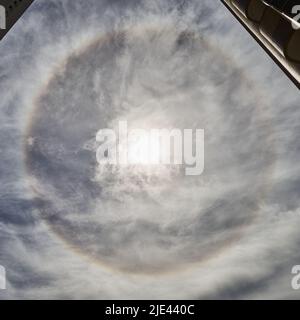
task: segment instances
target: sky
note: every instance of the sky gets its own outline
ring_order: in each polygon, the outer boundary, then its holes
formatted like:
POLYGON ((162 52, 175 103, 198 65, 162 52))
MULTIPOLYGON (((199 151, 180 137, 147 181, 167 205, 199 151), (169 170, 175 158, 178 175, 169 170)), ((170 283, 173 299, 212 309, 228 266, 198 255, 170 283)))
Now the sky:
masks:
POLYGON ((300 164, 299 91, 219 1, 139 0, 124 1, 118 0, 37 0, 0 44, 0 178, 0 264, 6 268, 7 290, 0 290, 0 299, 299 299, 300 292, 292 289, 292 266, 300 264, 300 202, 300 164), (160 166, 154 169, 140 166, 103 169, 96 160, 96 135, 99 129, 114 128, 125 118, 131 128, 156 128, 203 129, 205 133, 205 170, 201 176, 187 176, 172 166, 160 166))

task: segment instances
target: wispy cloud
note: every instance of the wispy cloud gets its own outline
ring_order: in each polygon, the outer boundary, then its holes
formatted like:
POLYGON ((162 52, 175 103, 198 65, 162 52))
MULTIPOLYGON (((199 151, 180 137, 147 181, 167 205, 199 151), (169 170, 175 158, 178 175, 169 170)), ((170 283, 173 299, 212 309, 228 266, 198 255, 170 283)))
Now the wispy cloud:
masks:
POLYGON ((7 291, 0 291, 0 298, 50 298, 100 299, 125 298, 202 298, 299 298, 299 293, 291 289, 291 267, 300 263, 298 226, 300 221, 299 196, 299 92, 218 1, 97 1, 40 0, 36 2, 1 43, 0 78, 0 156, 0 262, 7 270, 7 291), (206 133, 205 174, 199 177, 188 177, 164 171, 153 180, 137 171, 125 171, 104 175, 99 171, 96 162, 93 141, 98 129, 109 126, 125 118, 134 126, 153 127, 204 128, 206 133))

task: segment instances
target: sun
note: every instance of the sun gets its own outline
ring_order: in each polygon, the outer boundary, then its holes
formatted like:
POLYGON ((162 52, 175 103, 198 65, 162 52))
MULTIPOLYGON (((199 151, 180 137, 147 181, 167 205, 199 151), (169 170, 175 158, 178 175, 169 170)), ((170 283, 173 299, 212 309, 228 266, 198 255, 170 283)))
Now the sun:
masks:
POLYGON ((151 165, 160 163, 161 155, 161 146, 158 140, 153 139, 142 130, 140 130, 139 134, 134 134, 129 136, 128 141, 128 165, 151 165))

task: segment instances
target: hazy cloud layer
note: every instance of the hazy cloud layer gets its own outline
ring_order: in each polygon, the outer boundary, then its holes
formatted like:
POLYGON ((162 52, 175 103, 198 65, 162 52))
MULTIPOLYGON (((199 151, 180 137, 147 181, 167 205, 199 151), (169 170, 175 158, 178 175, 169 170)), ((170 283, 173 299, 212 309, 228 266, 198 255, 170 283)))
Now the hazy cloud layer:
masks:
POLYGON ((218 1, 107 1, 38 0, 0 44, 0 156, 0 264, 7 268, 7 291, 0 291, 0 298, 77 298, 90 299, 131 298, 207 299, 214 298, 299 298, 300 293, 291 289, 291 270, 293 265, 300 264, 299 243, 300 207, 299 203, 300 167, 299 91, 294 86, 218 1), (142 167, 103 172, 96 162, 95 135, 100 128, 113 127, 122 119, 127 119, 133 128, 205 128, 205 173, 199 177, 185 177, 180 170, 164 166, 146 173, 142 167))

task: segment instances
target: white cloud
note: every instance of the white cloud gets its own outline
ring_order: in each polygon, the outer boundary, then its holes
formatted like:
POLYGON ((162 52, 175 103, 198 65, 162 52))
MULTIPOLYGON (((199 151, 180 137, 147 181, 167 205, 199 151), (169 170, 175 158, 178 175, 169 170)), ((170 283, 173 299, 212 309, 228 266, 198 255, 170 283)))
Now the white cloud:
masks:
POLYGON ((0 188, 0 263, 7 268, 8 289, 0 294, 4 298, 170 298, 298 298, 290 286, 290 268, 299 263, 297 226, 299 222, 299 128, 296 120, 299 116, 299 95, 297 90, 220 3, 209 1, 196 1, 186 6, 175 5, 175 1, 142 1, 135 7, 120 1, 77 1, 38 1, 1 44, 0 82, 0 152, 2 161, 0 169, 2 184, 0 188), (123 117, 140 126, 200 127, 206 129, 206 173, 199 178, 161 175, 157 181, 138 180, 136 172, 125 172, 125 178, 98 176, 87 146, 100 126, 112 124, 123 117), (106 37, 112 30, 128 32, 114 37, 106 37), (33 143, 23 146, 30 136, 33 143), (96 38, 104 40, 97 45, 96 38))

